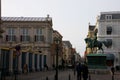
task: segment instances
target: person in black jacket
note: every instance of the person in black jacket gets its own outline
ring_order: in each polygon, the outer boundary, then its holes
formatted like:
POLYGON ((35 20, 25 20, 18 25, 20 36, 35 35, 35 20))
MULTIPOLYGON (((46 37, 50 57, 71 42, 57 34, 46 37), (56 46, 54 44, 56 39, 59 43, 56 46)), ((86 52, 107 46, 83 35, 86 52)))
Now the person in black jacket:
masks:
POLYGON ((88 67, 86 63, 85 62, 82 66, 82 74, 83 80, 87 80, 88 78, 89 70, 88 72, 88 67))
POLYGON ((81 63, 78 63, 76 67, 77 75, 77 80, 81 80, 81 77, 82 67, 81 63))

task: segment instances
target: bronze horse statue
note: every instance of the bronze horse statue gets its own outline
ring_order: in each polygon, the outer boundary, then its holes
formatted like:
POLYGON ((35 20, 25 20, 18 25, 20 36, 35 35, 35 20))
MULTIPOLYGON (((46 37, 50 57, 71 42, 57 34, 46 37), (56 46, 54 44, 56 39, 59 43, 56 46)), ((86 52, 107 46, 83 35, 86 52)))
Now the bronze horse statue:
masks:
POLYGON ((91 48, 91 50, 96 47, 99 49, 97 50, 102 50, 104 52, 102 47, 104 42, 96 40, 98 39, 96 38, 93 39, 89 38, 85 38, 85 42, 89 44, 88 45, 87 47, 91 48))

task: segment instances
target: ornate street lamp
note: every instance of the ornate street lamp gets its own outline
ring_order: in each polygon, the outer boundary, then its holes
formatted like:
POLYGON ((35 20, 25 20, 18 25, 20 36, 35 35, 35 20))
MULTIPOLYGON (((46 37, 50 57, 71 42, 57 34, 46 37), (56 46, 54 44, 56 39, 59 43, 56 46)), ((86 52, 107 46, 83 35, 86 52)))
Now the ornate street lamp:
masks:
POLYGON ((16 67, 15 72, 15 80, 17 80, 18 68, 18 59, 20 55, 21 46, 20 45, 16 45, 15 47, 16 51, 16 65, 15 69, 16 67))
POLYGON ((56 69, 55 80, 58 80, 58 58, 59 46, 60 40, 57 38, 55 38, 54 41, 56 45, 56 69))

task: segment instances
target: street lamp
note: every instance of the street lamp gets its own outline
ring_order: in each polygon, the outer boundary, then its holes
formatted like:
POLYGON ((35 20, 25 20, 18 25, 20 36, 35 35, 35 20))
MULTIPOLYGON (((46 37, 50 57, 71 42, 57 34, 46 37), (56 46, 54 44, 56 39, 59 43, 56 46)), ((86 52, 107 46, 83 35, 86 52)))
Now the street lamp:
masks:
POLYGON ((18 68, 18 59, 20 54, 21 46, 20 45, 16 45, 15 47, 16 51, 16 61, 15 74, 15 80, 17 80, 18 68))
POLYGON ((55 80, 58 80, 58 58, 59 46, 60 40, 57 38, 55 38, 54 41, 56 45, 56 69, 55 80))

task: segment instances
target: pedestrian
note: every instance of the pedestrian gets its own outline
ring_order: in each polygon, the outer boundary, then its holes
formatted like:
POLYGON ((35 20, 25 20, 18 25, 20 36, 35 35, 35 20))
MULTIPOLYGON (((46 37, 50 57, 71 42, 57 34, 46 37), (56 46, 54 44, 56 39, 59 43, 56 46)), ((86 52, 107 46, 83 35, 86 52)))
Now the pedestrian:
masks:
POLYGON ((48 65, 46 63, 44 66, 45 70, 48 70, 48 65))
POLYGON ((28 72, 28 68, 27 64, 24 64, 23 70, 24 68, 24 73, 27 74, 28 72))
POLYGON ((111 70, 112 75, 114 75, 115 70, 113 66, 112 65, 111 70))
POLYGON ((88 72, 88 67, 86 63, 85 62, 82 66, 82 74, 83 80, 87 80, 88 78, 89 70, 88 72))
POLYGON ((76 74, 76 64, 74 64, 74 69, 73 67, 74 73, 75 76, 76 74))
POLYGON ((81 80, 81 77, 82 67, 81 63, 78 63, 76 67, 77 75, 77 80, 81 80))
POLYGON ((55 66, 56 65, 52 64, 53 70, 55 70, 55 66))

